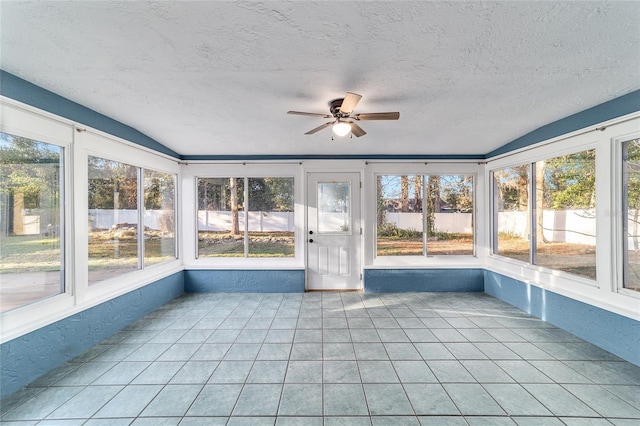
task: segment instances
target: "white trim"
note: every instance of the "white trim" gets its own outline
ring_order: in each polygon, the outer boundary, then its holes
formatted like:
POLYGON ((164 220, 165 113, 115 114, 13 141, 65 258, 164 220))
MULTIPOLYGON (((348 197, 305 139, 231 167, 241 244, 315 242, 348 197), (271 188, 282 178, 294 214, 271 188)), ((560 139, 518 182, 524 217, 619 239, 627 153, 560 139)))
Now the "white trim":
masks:
MULTIPOLYGON (((180 180, 180 169, 177 159, 116 137, 4 97, 0 97, 0 131, 60 146, 64 149, 64 185, 63 189, 64 213, 63 224, 65 292, 0 314, 0 343, 3 343, 142 287, 184 269, 181 260, 177 259, 149 266, 141 270, 100 282, 90 288, 87 284, 87 174, 87 156, 92 155, 124 162, 135 166, 176 175, 176 200, 180 199, 180 192, 177 184, 180 180)), ((179 241, 178 233, 176 229, 176 241, 179 241)))
POLYGON ((365 175, 365 211, 368 216, 364 226, 369 232, 365 232, 364 263, 364 269, 429 268, 477 268, 482 266, 480 244, 483 234, 478 224, 484 219, 484 198, 481 192, 479 182, 483 180, 484 166, 477 161, 461 162, 409 162, 405 164, 384 162, 374 164, 369 162, 365 175), (474 255, 443 255, 387 256, 377 256, 375 252, 377 234, 376 213, 377 187, 376 178, 381 175, 460 175, 473 176, 473 228, 474 238, 473 245, 474 255), (414 167, 408 168, 406 164, 410 164, 414 167))
POLYGON ((493 227, 490 214, 485 222, 488 232, 483 245, 489 249, 484 261, 486 269, 496 272, 541 288, 555 292, 579 301, 635 319, 640 320, 640 293, 621 289, 621 230, 620 207, 621 181, 618 176, 622 161, 617 158, 619 142, 637 134, 640 126, 640 113, 634 113, 598 126, 558 137, 512 154, 489 160, 486 166, 485 186, 489 192, 491 171, 511 166, 524 164, 590 149, 596 149, 596 259, 597 281, 496 255, 490 252, 493 227))
MULTIPOLYGON (((4 343, 21 336, 101 304, 112 299, 148 285, 184 269, 177 260, 178 265, 163 264, 164 268, 159 268, 152 274, 147 274, 144 278, 140 275, 126 274, 127 280, 124 285, 114 286, 105 291, 105 287, 96 292, 88 300, 81 303, 74 303, 73 298, 67 295, 61 295, 49 298, 2 314, 2 319, 0 329, 0 343, 4 343), (26 316, 29 320, 25 321, 26 316)), ((124 276, 119 276, 120 280, 124 276)))
POLYGON ((622 295, 618 293, 609 292, 610 297, 603 297, 600 287, 586 286, 581 283, 573 282, 557 271, 530 268, 530 265, 522 263, 518 265, 508 262, 504 262, 504 259, 492 259, 485 264, 485 269, 514 279, 530 285, 562 295, 577 301, 640 321, 640 300, 622 295))
POLYGON ((181 173, 181 212, 182 216, 181 227, 183 261, 186 268, 191 269, 267 269, 280 270, 304 268, 304 230, 303 226, 304 208, 303 168, 299 162, 291 162, 274 169, 270 163, 264 163, 249 165, 245 163, 237 163, 213 164, 209 162, 194 164, 189 163, 180 165, 181 173), (295 253, 294 257, 282 258, 239 257, 235 258, 213 257, 197 257, 197 178, 228 178, 230 177, 242 178, 263 177, 294 177, 294 225, 295 253))

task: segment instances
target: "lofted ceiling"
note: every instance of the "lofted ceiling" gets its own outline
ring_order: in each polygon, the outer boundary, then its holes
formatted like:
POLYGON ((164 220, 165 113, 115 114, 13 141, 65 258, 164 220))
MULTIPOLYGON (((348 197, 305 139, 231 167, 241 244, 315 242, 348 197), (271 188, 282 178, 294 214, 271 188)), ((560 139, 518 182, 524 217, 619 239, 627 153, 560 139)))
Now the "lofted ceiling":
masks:
POLYGON ((640 2, 538 2, 317 1, 233 2, 1 1, 0 6, 0 67, 8 72, 133 127, 182 155, 414 155, 485 154, 539 127, 640 88, 640 2), (354 112, 400 111, 400 120, 359 122, 368 134, 359 138, 331 138, 330 128, 309 136, 303 133, 327 121, 323 118, 287 115, 288 110, 329 113, 328 101, 344 96, 348 90, 364 96, 354 112))

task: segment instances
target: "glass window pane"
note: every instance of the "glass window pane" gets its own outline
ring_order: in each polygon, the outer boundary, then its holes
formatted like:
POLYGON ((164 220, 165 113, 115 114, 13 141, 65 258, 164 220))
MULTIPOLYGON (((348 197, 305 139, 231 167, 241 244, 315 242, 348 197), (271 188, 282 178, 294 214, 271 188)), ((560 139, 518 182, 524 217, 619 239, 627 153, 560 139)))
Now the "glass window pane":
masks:
POLYGON ((138 205, 138 168, 130 165, 93 156, 88 156, 88 224, 89 230, 88 253, 89 284, 91 285, 111 277, 139 269, 138 252, 138 222, 139 218, 138 205))
POLYGON ((317 221, 319 234, 340 234, 351 235, 350 182, 328 182, 326 183, 318 183, 317 190, 317 221))
POLYGON ((144 170, 144 263, 147 266, 176 258, 175 225, 175 176, 171 174, 148 170, 144 170))
POLYGON ((197 179, 198 197, 198 257, 244 257, 244 235, 245 231, 244 206, 244 178, 201 178, 197 179))
POLYGON ((377 233, 376 256, 383 256, 424 255, 423 242, 423 177, 414 175, 382 175, 377 177, 377 233))
POLYGON ((623 143, 623 243, 624 251, 623 255, 624 267, 624 288, 640 291, 640 139, 636 139, 623 143))
POLYGON ((529 238, 530 230, 529 207, 529 166, 525 164, 493 171, 493 187, 494 211, 497 217, 494 217, 494 253, 503 256, 526 262, 530 262, 530 245, 529 238))
POLYGON ((57 146, 0 132, 0 311, 4 312, 64 292, 64 266, 61 205, 63 189, 63 149, 57 146))
POLYGON ((567 155, 536 162, 536 221, 537 225, 536 236, 536 264, 582 276, 596 280, 596 253, 595 170, 595 149, 567 155))
POLYGON ((427 176, 427 255, 474 255, 473 234, 473 177, 461 175, 427 176))
POLYGON ((278 178, 267 177, 263 178, 248 178, 249 192, 248 224, 249 238, 249 257, 291 257, 295 256, 294 233, 294 179, 289 177, 278 178))

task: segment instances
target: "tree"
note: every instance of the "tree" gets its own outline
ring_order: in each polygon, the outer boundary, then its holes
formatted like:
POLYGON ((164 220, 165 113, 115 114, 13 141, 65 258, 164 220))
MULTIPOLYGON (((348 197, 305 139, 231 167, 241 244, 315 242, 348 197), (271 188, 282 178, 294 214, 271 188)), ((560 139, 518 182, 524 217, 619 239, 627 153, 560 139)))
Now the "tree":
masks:
POLYGON ((111 210, 126 209, 136 210, 138 207, 138 190, 137 167, 123 163, 92 156, 88 156, 88 203, 89 209, 107 209, 111 210))
POLYGON ((377 225, 378 227, 382 226, 385 222, 386 218, 385 199, 383 193, 383 187, 382 176, 378 176, 377 179, 377 225))
POLYGON ((409 180, 408 176, 404 175, 401 178, 401 211, 404 212, 408 212, 409 210, 409 180))
POLYGON ((422 193, 423 189, 422 184, 422 178, 419 174, 414 177, 414 212, 422 212, 422 193))
POLYGON ((231 235, 239 235, 239 230, 238 201, 237 186, 237 182, 236 178, 229 178, 230 200, 230 206, 232 215, 231 235))
POLYGON ((542 203, 543 208, 558 210, 581 209, 591 209, 595 207, 595 150, 593 149, 553 158, 542 162, 543 166, 540 174, 543 179, 541 183, 543 187, 542 203))
POLYGON ((428 176, 427 187, 427 236, 432 236, 436 233, 435 224, 435 213, 439 213, 441 210, 440 178, 440 176, 433 176, 428 176))
POLYGON ((59 210, 60 196, 60 170, 62 163, 62 148, 57 146, 32 140, 27 138, 15 136, 5 133, 0 133, 0 216, 2 220, 2 233, 22 231, 14 229, 14 220, 18 219, 13 213, 17 211, 21 217, 23 209, 38 209, 41 227, 51 225, 57 228, 60 224, 59 210))

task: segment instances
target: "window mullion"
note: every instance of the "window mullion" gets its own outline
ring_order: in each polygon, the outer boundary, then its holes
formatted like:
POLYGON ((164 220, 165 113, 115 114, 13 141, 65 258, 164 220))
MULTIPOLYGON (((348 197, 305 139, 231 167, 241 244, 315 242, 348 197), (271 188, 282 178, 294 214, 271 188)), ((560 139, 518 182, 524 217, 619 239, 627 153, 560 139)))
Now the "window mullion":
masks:
POLYGON ((422 198, 423 202, 422 215, 423 233, 422 231, 423 239, 423 256, 427 257, 428 253, 428 234, 428 216, 427 211, 429 204, 427 201, 427 192, 428 181, 427 183, 428 176, 423 174, 422 179, 422 198))
POLYGON ((499 199, 498 186, 496 182, 495 171, 491 171, 489 174, 489 190, 492 195, 492 202, 490 206, 490 212, 492 223, 490 240, 491 244, 491 254, 498 254, 498 234, 499 230, 498 209, 498 203, 499 199))
POLYGON ((530 244, 529 257, 529 262, 533 265, 537 263, 537 209, 537 192, 538 188, 536 187, 537 179, 536 163, 529 163, 529 177, 530 175, 529 184, 529 215, 530 225, 529 240, 530 244))
POLYGON ((249 234, 248 232, 249 222, 248 218, 249 214, 249 178, 245 176, 244 179, 244 198, 243 202, 244 220, 244 257, 247 258, 249 257, 249 234))
POLYGON ((144 198, 143 181, 144 173, 141 167, 136 168, 137 174, 137 209, 138 217, 137 232, 138 254, 138 271, 144 268, 144 258, 145 254, 144 247, 144 198))

